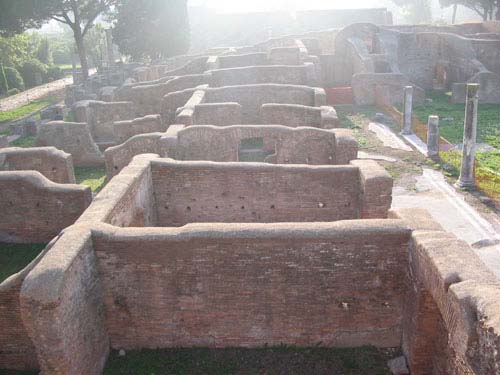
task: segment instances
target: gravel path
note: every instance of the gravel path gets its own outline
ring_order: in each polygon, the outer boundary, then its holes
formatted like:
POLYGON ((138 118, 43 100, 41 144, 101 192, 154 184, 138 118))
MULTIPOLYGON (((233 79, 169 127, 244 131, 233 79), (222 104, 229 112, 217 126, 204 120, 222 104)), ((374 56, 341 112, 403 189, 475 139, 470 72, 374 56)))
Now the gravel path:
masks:
POLYGON ((72 76, 70 76, 65 78, 32 88, 16 95, 11 96, 0 100, 0 112, 12 110, 23 106, 33 101, 44 97, 54 92, 64 89, 65 86, 72 84, 73 80, 72 76))

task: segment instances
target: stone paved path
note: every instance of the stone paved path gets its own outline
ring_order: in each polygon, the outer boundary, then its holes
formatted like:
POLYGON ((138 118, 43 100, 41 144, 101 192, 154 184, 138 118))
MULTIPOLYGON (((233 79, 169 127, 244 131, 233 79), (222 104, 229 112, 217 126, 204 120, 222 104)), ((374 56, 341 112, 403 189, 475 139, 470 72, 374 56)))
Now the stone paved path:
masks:
POLYGON ((66 86, 72 84, 73 80, 72 76, 70 76, 65 78, 32 88, 16 95, 11 96, 0 100, 0 112, 12 110, 23 106, 30 103, 30 102, 44 97, 53 92, 58 91, 62 89, 66 86))

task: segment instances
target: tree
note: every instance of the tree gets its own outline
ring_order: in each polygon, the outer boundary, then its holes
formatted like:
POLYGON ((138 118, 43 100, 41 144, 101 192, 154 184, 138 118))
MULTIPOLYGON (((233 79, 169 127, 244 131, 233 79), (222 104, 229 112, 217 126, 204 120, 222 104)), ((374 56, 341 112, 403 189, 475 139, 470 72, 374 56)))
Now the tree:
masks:
POLYGON ((43 38, 40 42, 38 46, 36 55, 37 59, 43 63, 48 65, 52 63, 52 59, 50 47, 49 42, 47 38, 43 38))
POLYGON ((18 33, 30 27, 38 27, 45 22, 53 19, 69 26, 72 30, 81 65, 84 80, 88 78, 88 68, 87 55, 84 41, 84 37, 93 26, 96 19, 118 1, 116 0, 6 0, 0 0, 0 29, 5 33, 18 33))
POLYGON ((113 38, 123 54, 131 56, 136 60, 145 58, 154 59, 167 58, 176 55, 186 53, 189 48, 190 37, 187 7, 187 0, 123 0, 116 6, 114 15, 116 20, 113 32, 113 38))
POLYGON ((401 7, 402 7, 404 12, 409 23, 415 24, 428 23, 432 22, 432 16, 430 2, 429 0, 392 0, 392 2, 401 7))
POLYGON ((440 4, 442 7, 446 7, 454 5, 461 5, 470 9, 474 11, 481 16, 484 21, 491 20, 500 20, 500 0, 440 0, 440 4))

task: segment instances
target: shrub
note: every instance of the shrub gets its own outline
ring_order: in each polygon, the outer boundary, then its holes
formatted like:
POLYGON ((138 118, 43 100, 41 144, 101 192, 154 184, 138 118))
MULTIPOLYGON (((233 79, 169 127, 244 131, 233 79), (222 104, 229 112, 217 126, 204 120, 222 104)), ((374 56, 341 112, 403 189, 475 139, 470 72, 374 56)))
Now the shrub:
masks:
POLYGON ((46 65, 35 59, 31 59, 23 62, 19 70, 24 80, 25 84, 28 88, 37 86, 43 83, 47 82, 47 69, 46 65))
POLYGON ((23 79, 17 69, 16 69, 12 67, 4 67, 4 70, 7 81, 8 87, 10 89, 17 89, 22 92, 25 88, 25 84, 23 79))
POLYGON ((49 66, 47 69, 47 79, 48 81, 52 81, 57 80, 63 77, 63 73, 61 69, 59 67, 55 66, 49 66))

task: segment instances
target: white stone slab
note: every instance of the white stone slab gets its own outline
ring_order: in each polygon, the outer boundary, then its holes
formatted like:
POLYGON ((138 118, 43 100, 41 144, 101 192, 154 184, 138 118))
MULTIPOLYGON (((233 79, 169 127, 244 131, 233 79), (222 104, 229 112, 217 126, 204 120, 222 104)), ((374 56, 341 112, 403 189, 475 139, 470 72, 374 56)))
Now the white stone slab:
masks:
POLYGON ((392 132, 390 128, 383 124, 377 123, 372 121, 369 125, 369 130, 376 134, 376 135, 382 142, 384 146, 405 151, 412 151, 411 147, 410 147, 402 140, 398 136, 392 132))

